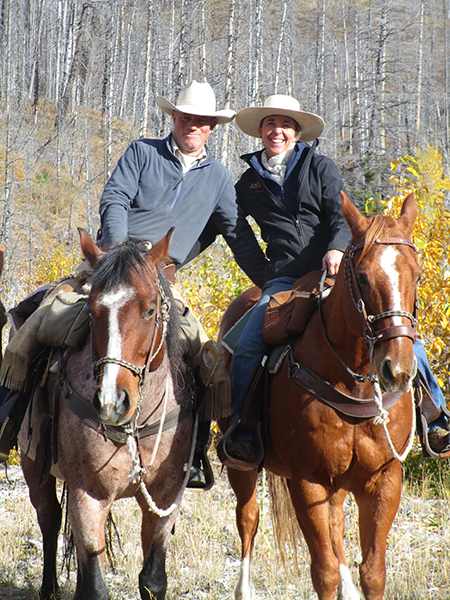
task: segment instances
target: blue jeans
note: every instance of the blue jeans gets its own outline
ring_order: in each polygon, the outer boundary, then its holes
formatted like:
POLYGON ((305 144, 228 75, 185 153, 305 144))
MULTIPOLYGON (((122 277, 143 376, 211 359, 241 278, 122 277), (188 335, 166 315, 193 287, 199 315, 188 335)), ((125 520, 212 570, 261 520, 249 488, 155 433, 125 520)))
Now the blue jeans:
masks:
MULTIPOLYGON (((431 392, 433 401, 438 409, 442 410, 442 406, 446 405, 445 399, 440 387, 429 366, 424 346, 420 340, 416 340, 413 346, 413 348, 417 361, 419 370, 427 382, 431 392)), ((447 421, 445 415, 441 414, 441 416, 436 420, 429 424, 429 428, 433 428, 439 426, 447 427, 447 421)))
POLYGON ((267 282, 263 288, 261 298, 254 307, 248 321, 245 326, 239 339, 237 347, 233 355, 232 366, 232 394, 233 400, 232 415, 240 415, 241 408, 246 389, 250 380, 251 376, 263 353, 267 350, 269 346, 263 339, 263 327, 265 316, 265 311, 268 303, 271 296, 282 291, 290 290, 297 278, 293 277, 280 277, 267 282))

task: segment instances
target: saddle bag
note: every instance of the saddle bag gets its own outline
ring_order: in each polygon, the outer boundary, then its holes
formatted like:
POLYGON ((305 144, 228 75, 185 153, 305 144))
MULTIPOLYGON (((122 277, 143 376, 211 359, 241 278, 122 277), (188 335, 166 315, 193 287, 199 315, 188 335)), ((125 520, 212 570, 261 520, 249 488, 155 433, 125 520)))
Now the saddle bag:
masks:
MULTIPOLYGON (((282 345, 287 343, 293 336, 301 334, 318 304, 320 282, 323 272, 318 270, 310 272, 295 282, 292 290, 283 291, 271 296, 265 314, 265 320, 263 328, 263 336, 265 341, 272 345, 282 345)), ((334 284, 334 278, 328 277, 324 281, 323 297, 327 297, 334 284)))
POLYGON ((87 295, 74 292, 62 292, 55 297, 51 305, 47 311, 38 329, 37 338, 39 342, 45 346, 80 349, 83 345, 89 333, 90 325, 90 316, 87 307, 87 295))

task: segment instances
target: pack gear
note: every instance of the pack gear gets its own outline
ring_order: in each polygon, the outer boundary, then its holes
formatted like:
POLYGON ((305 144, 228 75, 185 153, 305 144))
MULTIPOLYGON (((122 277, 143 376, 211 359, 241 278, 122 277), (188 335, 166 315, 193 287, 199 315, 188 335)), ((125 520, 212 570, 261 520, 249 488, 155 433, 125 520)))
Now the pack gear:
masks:
MULTIPOLYGON (((263 336, 266 342, 272 345, 285 344, 294 336, 302 333, 312 314, 318 306, 319 296, 319 289, 322 273, 321 271, 312 271, 295 282, 291 290, 279 292, 270 298, 265 314, 265 320, 263 330, 263 336)), ((322 296, 323 300, 330 292, 336 280, 332 277, 326 277, 322 296)))

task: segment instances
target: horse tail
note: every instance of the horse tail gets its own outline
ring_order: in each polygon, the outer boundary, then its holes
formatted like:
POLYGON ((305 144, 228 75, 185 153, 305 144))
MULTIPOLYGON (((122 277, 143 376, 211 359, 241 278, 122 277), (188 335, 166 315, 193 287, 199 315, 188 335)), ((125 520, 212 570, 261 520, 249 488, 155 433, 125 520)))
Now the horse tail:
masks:
POLYGON ((268 481, 271 504, 271 511, 273 527, 276 543, 284 568, 287 570, 288 566, 288 556, 292 556, 295 567, 298 572, 298 555, 297 551, 299 543, 303 538, 294 507, 292 503, 289 488, 290 480, 268 473, 268 481))

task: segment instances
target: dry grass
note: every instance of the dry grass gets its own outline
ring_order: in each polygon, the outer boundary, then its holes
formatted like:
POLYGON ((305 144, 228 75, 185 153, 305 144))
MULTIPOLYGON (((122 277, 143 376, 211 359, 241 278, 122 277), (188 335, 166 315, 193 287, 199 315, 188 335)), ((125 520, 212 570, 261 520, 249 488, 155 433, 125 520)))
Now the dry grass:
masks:
MULTIPOLYGON (((219 466, 215 460, 216 484, 208 493, 189 492, 185 495, 175 534, 169 544, 167 566, 169 581, 168 600, 182 598, 186 600, 233 600, 239 565, 239 542, 234 520, 235 501, 224 473, 220 475, 219 466)), ((405 491, 400 509, 389 538, 387 561, 388 572, 386 598, 390 600, 408 600, 419 599, 448 600, 450 596, 450 530, 448 526, 449 501, 445 495, 439 499, 422 499, 419 494, 405 491)), ((42 545, 36 520, 22 481, 19 477, 9 488, 4 480, 0 487, 0 597, 12 600, 36 600, 41 576, 42 545)), ((309 559, 304 543, 298 550, 298 574, 289 555, 290 571, 287 575, 276 555, 266 491, 262 480, 259 495, 264 498, 260 529, 257 538, 254 560, 254 581, 259 600, 315 599, 309 576, 309 559)), ((107 579, 113 600, 139 599, 137 580, 142 558, 139 538, 140 512, 135 502, 126 500, 115 503, 114 516, 121 537, 122 549, 115 545, 117 568, 115 574, 108 568, 107 579)), ((350 497, 346 505, 347 522, 346 537, 349 564, 356 582, 359 557, 356 504, 350 497)), ((68 578, 64 570, 60 575, 64 600, 71 598, 75 584, 75 571, 68 578)))

